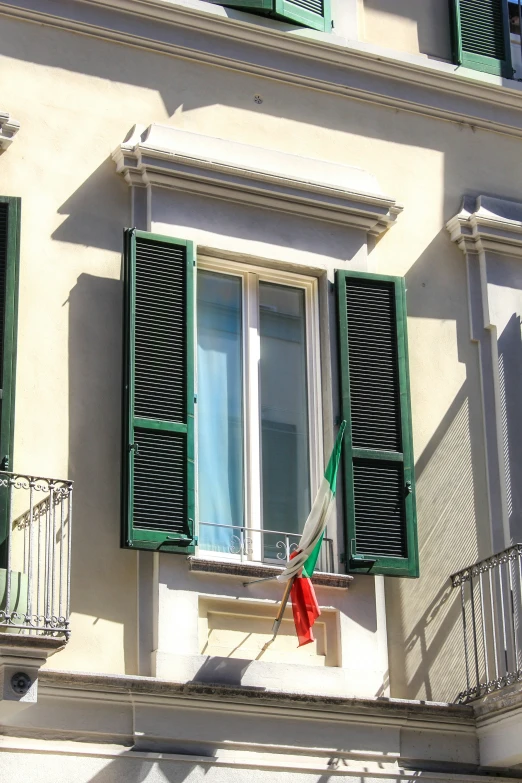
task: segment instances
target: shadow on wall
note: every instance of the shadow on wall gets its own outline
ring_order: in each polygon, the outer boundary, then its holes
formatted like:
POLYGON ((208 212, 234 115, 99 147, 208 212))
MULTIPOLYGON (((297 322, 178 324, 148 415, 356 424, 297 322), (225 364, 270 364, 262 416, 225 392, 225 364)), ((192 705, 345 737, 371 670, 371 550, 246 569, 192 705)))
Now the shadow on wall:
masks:
POLYGON ((469 415, 467 389, 464 385, 416 466, 421 574, 420 581, 386 579, 386 595, 390 616, 400 620, 401 627, 389 626, 391 679, 394 696, 452 701, 465 684, 465 664, 463 651, 460 657, 454 653, 461 647, 460 594, 450 586, 450 574, 477 560, 476 514, 473 493, 475 482, 471 455, 469 415))
MULTIPOLYGON (((467 309, 462 300, 462 292, 466 290, 464 279, 459 286, 455 286, 455 273, 464 278, 465 269, 462 253, 451 246, 443 229, 406 275, 409 316, 434 320, 440 330, 448 322, 456 324, 458 361, 466 367, 466 379, 416 463, 417 502, 420 561, 420 580, 386 579, 386 597, 389 615, 394 621, 388 625, 392 696, 417 699, 453 700, 465 684, 465 667, 460 610, 460 595, 451 586, 449 575, 491 553, 487 505, 485 469, 481 439, 482 423, 482 406, 476 346, 470 340, 467 309)), ((443 370, 438 375, 430 366, 431 356, 416 356, 417 363, 439 382, 441 396, 445 395, 445 378, 443 370)), ((419 378, 412 378, 413 385, 424 387, 419 378)), ((417 342, 411 346, 418 354, 421 350, 417 342)))
MULTIPOLYGON (((250 122, 257 127, 266 127, 268 137, 275 138, 276 129, 270 120, 301 123, 303 127, 316 125, 337 133, 383 140, 392 144, 442 151, 446 158, 446 170, 457 187, 446 189, 452 203, 449 214, 456 211, 462 194, 459 173, 463 165, 473 166, 475 159, 486 180, 489 174, 482 164, 483 154, 476 134, 454 125, 455 137, 450 136, 445 123, 435 124, 419 116, 412 122, 409 113, 379 107, 379 122, 374 113, 376 109, 365 102, 358 103, 355 112, 353 102, 316 91, 306 91, 306 100, 289 100, 288 90, 294 88, 254 76, 249 77, 226 69, 217 70, 219 77, 209 78, 208 66, 175 58, 161 57, 134 48, 129 56, 127 47, 50 28, 29 29, 26 23, 10 21, 1 42, 3 56, 20 59, 62 70, 69 75, 62 86, 56 80, 40 84, 34 111, 35 122, 43 122, 45 104, 60 110, 70 109, 67 90, 76 74, 96 77, 102 114, 90 116, 91 125, 74 140, 79 145, 89 143, 107 127, 111 128, 110 149, 105 134, 95 150, 103 150, 104 159, 85 181, 59 208, 59 212, 68 216, 54 234, 56 239, 112 249, 120 242, 103 205, 129 204, 123 180, 117 177, 107 153, 118 145, 135 122, 164 122, 176 115, 173 123, 179 127, 192 127, 183 117, 193 112, 219 107, 241 111, 240 128, 250 122), (142 103, 144 90, 160 95, 161 100, 142 103), (254 95, 261 90, 266 96, 262 105, 254 104, 254 95), (88 230, 89 225, 97 226, 95 231, 88 230), (118 101, 113 92, 118 86, 118 101), (100 199, 101 192, 109 198, 100 199)), ((296 134, 293 151, 297 154, 311 154, 305 142, 306 136, 285 125, 284 132, 296 134)), ((273 67, 291 73, 293 65, 284 54, 274 53, 273 67)), ((201 47, 203 42, 192 41, 193 33, 184 29, 182 47, 201 47)), ((347 163, 360 165, 355 144, 347 163)), ((408 166, 416 165, 413 161, 396 163, 408 173, 408 166)), ((231 136, 240 114, 235 114, 231 124, 231 136)), ((42 138, 42 149, 47 149, 48 136, 42 138)), ((129 218, 127 210, 120 216, 122 223, 129 218)), ((349 142, 339 137, 337 142, 342 146, 349 142)), ((238 60, 244 59, 244 53, 237 52, 238 60)))
MULTIPOLYGON (((371 33, 373 15, 389 28, 390 16, 397 17, 402 29, 402 35, 407 34, 405 26, 409 23, 409 28, 415 27, 415 32, 410 34, 415 35, 418 41, 419 52, 438 59, 451 60, 451 38, 448 4, 443 5, 445 11, 441 10, 441 0, 428 0, 413 3, 409 0, 364 0, 365 25, 366 33, 370 32, 369 40, 373 40, 371 33)), ((393 36, 390 36, 390 47, 394 45, 393 36)))
POLYGON ((519 315, 514 313, 498 339, 498 348, 500 399, 502 418, 502 432, 506 477, 507 506, 511 543, 522 543, 522 484, 520 480, 520 468, 522 464, 522 357, 521 320, 519 315))
MULTIPOLYGON (((219 78, 209 78, 208 66, 133 50, 130 57, 120 45, 11 21, 2 41, 2 55, 99 78, 95 89, 112 94, 112 102, 106 102, 107 116, 94 116, 91 134, 108 125, 116 135, 110 144, 118 145, 134 121, 163 121, 177 110, 191 111, 220 106, 241 111, 242 122, 267 128, 267 138, 274 138, 274 120, 320 126, 355 140, 349 158, 355 164, 359 147, 369 138, 397 145, 396 172, 407 180, 415 167, 417 188, 408 193, 407 209, 415 209, 414 198, 422 202, 425 186, 418 174, 418 156, 407 156, 407 148, 435 151, 443 157, 444 196, 441 200, 441 222, 457 210, 463 187, 484 191, 495 167, 503 171, 506 198, 519 186, 516 170, 502 164, 516 158, 515 140, 504 139, 493 164, 484 155, 484 133, 381 107, 376 109, 363 101, 357 104, 310 90, 303 101, 289 99, 287 86, 219 69, 219 78), (160 94, 164 106, 145 101, 136 86, 160 94), (253 95, 261 83, 267 98, 261 106, 253 104, 253 95)), ((409 314, 415 318, 456 323, 459 362, 466 366, 466 381, 417 463, 422 583, 387 579, 387 596, 394 613, 391 652, 393 695, 417 698, 455 696, 453 662, 448 655, 456 628, 444 590, 449 573, 473 561, 483 545, 485 474, 480 447, 472 440, 481 434, 480 386, 476 348, 470 343, 465 299, 466 286, 462 253, 452 246, 443 229, 412 266, 407 276, 409 314), (429 609, 422 611, 419 594, 429 609)), ((134 593, 122 593, 121 584, 133 584, 134 558, 115 547, 118 538, 120 387, 120 343, 121 289, 117 282, 82 274, 71 294, 70 353, 70 476, 77 479, 74 559, 73 610, 121 622, 122 615, 135 623, 134 593), (96 538, 96 557, 85 557, 96 538), (111 597, 98 585, 113 584, 111 597)), ((125 184, 118 179, 103 147, 104 160, 58 210, 68 216, 56 232, 57 240, 120 251, 122 227, 128 218, 125 184), (87 231, 85 225, 94 224, 99 231, 87 231), (109 220, 103 213, 109 203, 111 211, 109 220), (100 196, 109 192, 114 203, 100 196)), ((37 119, 44 103, 59 107, 67 105, 66 76, 41 92, 34 111, 37 119)), ((125 651, 129 657, 136 644, 126 625, 125 651)), ((302 152, 305 135, 296 134, 296 153, 302 152)), ((194 33, 185 30, 183 45, 191 47, 194 33)), ((412 259, 405 242, 406 264, 412 259)), ((428 394, 427 385, 419 381, 423 394, 428 394)))
POLYGON ((121 380, 122 310, 122 286, 121 281, 82 274, 69 295, 69 476, 75 483, 75 512, 72 562, 71 611, 99 619, 124 625, 125 672, 135 672, 136 622, 135 555, 119 550, 121 380), (124 584, 129 586, 129 590, 121 590, 124 584))
POLYGON ((123 178, 115 175, 115 165, 111 158, 107 158, 101 164, 61 206, 58 211, 59 215, 69 215, 52 234, 52 239, 64 242, 71 242, 92 247, 99 247, 120 252, 122 244, 122 231, 126 220, 128 220, 129 188, 123 178), (108 204, 112 205, 110 210, 103 208, 108 204), (120 205, 120 214, 114 213, 120 205), (103 199, 99 197, 103 193, 103 199))
POLYGON ((198 781, 213 768, 213 764, 204 765, 193 762, 182 761, 143 760, 115 759, 107 764, 91 778, 86 779, 84 783, 116 783, 116 781, 125 781, 125 783, 147 783, 147 781, 161 781, 161 783, 189 783, 198 781))

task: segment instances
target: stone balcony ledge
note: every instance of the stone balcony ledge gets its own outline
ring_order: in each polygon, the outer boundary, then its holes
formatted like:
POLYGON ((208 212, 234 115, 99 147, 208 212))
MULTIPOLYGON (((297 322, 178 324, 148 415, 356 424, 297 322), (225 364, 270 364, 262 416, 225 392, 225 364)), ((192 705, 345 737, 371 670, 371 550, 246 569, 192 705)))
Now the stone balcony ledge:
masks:
MULTIPOLYGON (((194 556, 188 556, 189 570, 195 572, 247 579, 263 579, 275 578, 283 572, 285 568, 261 563, 252 563, 228 561, 194 556)), ((354 580, 353 576, 345 574, 337 574, 321 572, 315 572, 312 578, 312 584, 323 587, 347 589, 354 580)))

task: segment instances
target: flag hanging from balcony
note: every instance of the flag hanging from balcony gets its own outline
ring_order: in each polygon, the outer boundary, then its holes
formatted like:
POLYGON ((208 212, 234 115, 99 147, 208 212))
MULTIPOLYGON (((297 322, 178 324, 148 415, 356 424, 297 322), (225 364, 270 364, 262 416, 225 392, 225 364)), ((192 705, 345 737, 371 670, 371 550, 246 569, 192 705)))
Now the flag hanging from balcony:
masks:
POLYGON ((291 554, 290 559, 284 572, 276 578, 281 581, 293 580, 290 595, 292 602, 294 621, 300 647, 314 641, 312 627, 320 612, 311 579, 318 559, 328 518, 334 503, 338 470, 341 452, 342 441, 347 421, 343 421, 341 425, 319 490, 305 525, 297 550, 291 554))

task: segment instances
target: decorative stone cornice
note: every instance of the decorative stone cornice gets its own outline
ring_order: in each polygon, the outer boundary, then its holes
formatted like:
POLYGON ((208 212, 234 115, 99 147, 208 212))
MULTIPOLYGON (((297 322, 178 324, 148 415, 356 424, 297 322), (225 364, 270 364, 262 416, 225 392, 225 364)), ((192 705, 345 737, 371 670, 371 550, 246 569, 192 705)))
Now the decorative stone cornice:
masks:
POLYGON ((411 55, 312 31, 282 29, 256 17, 197 0, 83 0, 80 4, 62 0, 0 0, 0 13, 111 41, 274 80, 423 115, 515 136, 522 136, 522 84, 418 55, 411 55))
POLYGON ((319 696, 273 691, 252 687, 198 682, 180 683, 153 678, 129 675, 93 674, 46 669, 42 673, 42 682, 49 694, 67 691, 84 691, 94 694, 97 690, 104 699, 110 694, 132 694, 136 696, 158 696, 186 704, 191 702, 208 703, 214 702, 242 704, 246 714, 250 708, 254 711, 272 707, 302 711, 302 716, 311 719, 321 713, 362 717, 387 717, 398 722, 407 721, 410 728, 416 722, 439 724, 439 728, 451 728, 464 734, 474 729, 474 715, 472 707, 447 703, 388 698, 365 698, 337 696, 319 696))
POLYGON ((140 187, 153 185, 300 215, 356 228, 377 236, 391 226, 402 209, 395 200, 383 195, 374 177, 364 170, 320 160, 306 158, 285 153, 185 131, 172 127, 155 124, 146 128, 136 125, 121 146, 112 154, 118 170, 130 185, 140 187))
POLYGON ((522 257, 522 203, 486 196, 465 196, 459 213, 448 221, 446 225, 452 240, 457 243, 464 253, 478 253, 486 251, 512 256, 522 257))
POLYGON ((4 150, 11 144, 20 128, 20 123, 12 117, 9 113, 0 110, 0 150, 4 150))

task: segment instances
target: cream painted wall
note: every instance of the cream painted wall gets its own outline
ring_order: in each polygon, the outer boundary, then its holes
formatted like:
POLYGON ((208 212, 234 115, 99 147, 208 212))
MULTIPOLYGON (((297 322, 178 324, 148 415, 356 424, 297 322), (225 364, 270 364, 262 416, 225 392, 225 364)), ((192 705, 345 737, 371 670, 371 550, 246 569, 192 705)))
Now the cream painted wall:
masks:
MULTIPOLYGON (((413 416, 417 471, 421 580, 386 580, 392 694, 406 698, 454 698, 462 672, 455 666, 461 641, 457 601, 449 590, 448 574, 474 560, 487 530, 484 461, 476 348, 469 341, 464 260, 445 232, 444 221, 457 211, 463 191, 491 192, 516 199, 521 177, 512 162, 520 157, 519 142, 512 138, 283 84, 3 18, 0 33, 3 106, 21 122, 22 128, 11 148, 0 157, 1 192, 23 197, 23 213, 15 465, 18 470, 73 478, 76 483, 72 584, 73 634, 69 645, 49 662, 53 668, 132 673, 136 671, 137 620, 136 553, 119 550, 119 479, 121 294, 120 273, 121 230, 130 220, 128 187, 116 177, 110 155, 134 123, 166 122, 185 129, 362 167, 378 177, 383 190, 405 205, 396 226, 370 250, 370 270, 407 276, 413 416)), ((364 594, 373 577, 359 577, 356 593, 364 594)), ((354 615, 364 626, 364 603, 352 605, 354 615)))
POLYGON ((361 0, 362 6, 360 28, 362 32, 362 40, 398 51, 416 54, 420 53, 438 59, 451 61, 451 50, 449 4, 436 0, 418 0, 414 3, 410 0, 361 0))

